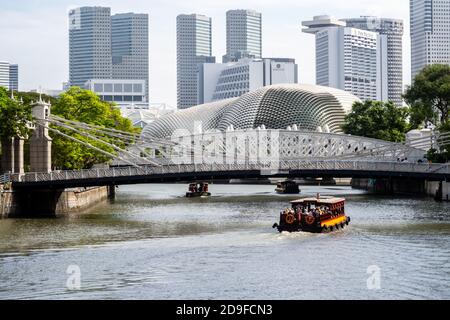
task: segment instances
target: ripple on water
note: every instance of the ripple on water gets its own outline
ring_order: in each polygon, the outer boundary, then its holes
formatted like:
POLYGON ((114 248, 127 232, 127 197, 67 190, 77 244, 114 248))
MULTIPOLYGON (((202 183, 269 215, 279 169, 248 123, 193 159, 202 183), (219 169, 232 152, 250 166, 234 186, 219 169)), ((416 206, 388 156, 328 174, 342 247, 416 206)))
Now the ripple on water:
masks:
POLYGON ((348 188, 301 187, 305 195, 321 194, 344 195, 347 199, 346 209, 353 220, 348 228, 331 234, 279 233, 270 227, 278 218, 278 214, 294 197, 274 195, 272 186, 249 186, 211 185, 211 190, 215 196, 209 199, 184 199, 185 185, 145 185, 120 188, 117 201, 109 207, 101 207, 91 214, 67 219, 21 220, 0 220, 0 298, 91 298, 111 298, 237 299, 241 298, 262 299, 318 299, 322 298, 361 299, 425 299, 450 298, 449 283, 450 229, 449 204, 425 199, 396 198, 369 196, 348 188), (82 272, 82 291, 68 291, 65 285, 67 278, 66 269, 69 264, 78 264, 82 272), (381 290, 373 291, 367 289, 367 266, 379 265, 381 278, 381 290))

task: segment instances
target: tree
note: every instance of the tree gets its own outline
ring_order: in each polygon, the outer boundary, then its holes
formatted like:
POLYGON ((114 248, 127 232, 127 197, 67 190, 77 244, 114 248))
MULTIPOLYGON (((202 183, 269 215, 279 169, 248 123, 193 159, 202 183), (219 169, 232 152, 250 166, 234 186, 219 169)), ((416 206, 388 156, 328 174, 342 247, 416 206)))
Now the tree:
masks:
POLYGON ((405 133, 408 131, 409 127, 407 120, 408 114, 408 109, 395 106, 395 104, 391 102, 372 101, 368 100, 363 103, 359 102, 355 102, 352 107, 352 111, 346 116, 344 125, 342 127, 345 133, 348 134, 373 138, 396 142, 402 142, 405 138, 405 133))
MULTIPOLYGON (((131 121, 121 116, 120 110, 109 103, 101 101, 99 97, 93 92, 76 87, 73 87, 60 96, 52 107, 51 113, 66 119, 82 122, 108 128, 113 128, 119 130, 130 132, 139 132, 132 125, 131 121)), ((52 156, 53 166, 60 169, 78 169, 91 168, 93 165, 109 161, 110 157, 93 149, 55 133, 51 133, 53 139, 52 156)), ((108 146, 69 129, 57 126, 56 129, 79 140, 87 142, 92 145, 105 151, 115 154, 115 150, 108 146)), ((124 145, 110 137, 103 136, 102 139, 123 147, 124 145)))
POLYGON ((450 88, 450 66, 446 64, 433 64, 425 67, 415 78, 412 85, 408 87, 404 95, 405 101, 410 105, 411 113, 411 117, 410 121, 413 128, 417 128, 429 121, 436 126, 447 122, 449 118, 450 88))
POLYGON ((23 105, 17 101, 10 98, 6 89, 1 87, 0 88, 0 138, 2 141, 16 136, 27 137, 29 133, 27 125, 32 119, 31 109, 29 105, 23 105))

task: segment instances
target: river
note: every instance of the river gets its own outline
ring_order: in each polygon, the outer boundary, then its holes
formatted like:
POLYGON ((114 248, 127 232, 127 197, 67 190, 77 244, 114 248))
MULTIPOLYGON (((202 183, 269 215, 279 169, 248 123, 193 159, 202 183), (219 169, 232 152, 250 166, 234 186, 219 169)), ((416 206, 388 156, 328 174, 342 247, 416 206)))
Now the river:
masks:
POLYGON ((408 196, 387 197, 371 195, 346 187, 301 186, 303 196, 321 194, 347 197, 346 210, 353 222, 345 229, 331 234, 280 234, 271 227, 277 221, 279 211, 288 206, 288 202, 296 197, 274 194, 272 185, 209 185, 213 196, 208 199, 188 199, 183 197, 187 184, 152 184, 119 187, 114 203, 97 206, 90 214, 52 219, 0 219, 0 299, 450 299, 450 203, 437 203, 433 199, 408 196))

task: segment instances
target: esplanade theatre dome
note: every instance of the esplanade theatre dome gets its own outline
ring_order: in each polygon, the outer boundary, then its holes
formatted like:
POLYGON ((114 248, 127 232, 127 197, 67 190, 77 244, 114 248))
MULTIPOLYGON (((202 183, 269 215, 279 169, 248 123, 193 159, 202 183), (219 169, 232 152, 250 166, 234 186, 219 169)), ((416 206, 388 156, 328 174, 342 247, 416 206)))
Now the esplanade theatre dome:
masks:
POLYGON ((239 129, 255 129, 263 126, 267 129, 285 129, 289 127, 295 127, 299 130, 314 131, 320 129, 334 133, 342 133, 341 126, 344 122, 345 115, 350 112, 353 103, 360 100, 355 96, 343 90, 314 85, 284 84, 263 87, 238 97, 196 106, 161 117, 145 127, 142 134, 159 138, 170 137, 176 129, 187 129, 192 133, 201 124, 202 133, 213 130, 225 131, 230 128, 239 129))

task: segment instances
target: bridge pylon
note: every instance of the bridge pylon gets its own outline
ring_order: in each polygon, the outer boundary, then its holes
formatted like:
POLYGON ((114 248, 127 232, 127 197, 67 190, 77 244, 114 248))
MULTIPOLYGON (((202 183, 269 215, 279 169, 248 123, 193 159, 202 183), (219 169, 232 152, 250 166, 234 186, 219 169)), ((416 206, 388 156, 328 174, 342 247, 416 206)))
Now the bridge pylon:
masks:
POLYGON ((50 103, 43 101, 41 97, 32 107, 32 113, 35 120, 40 122, 41 125, 36 125, 30 140, 30 168, 31 172, 51 172, 51 154, 52 140, 48 132, 49 120, 51 106, 50 103))

